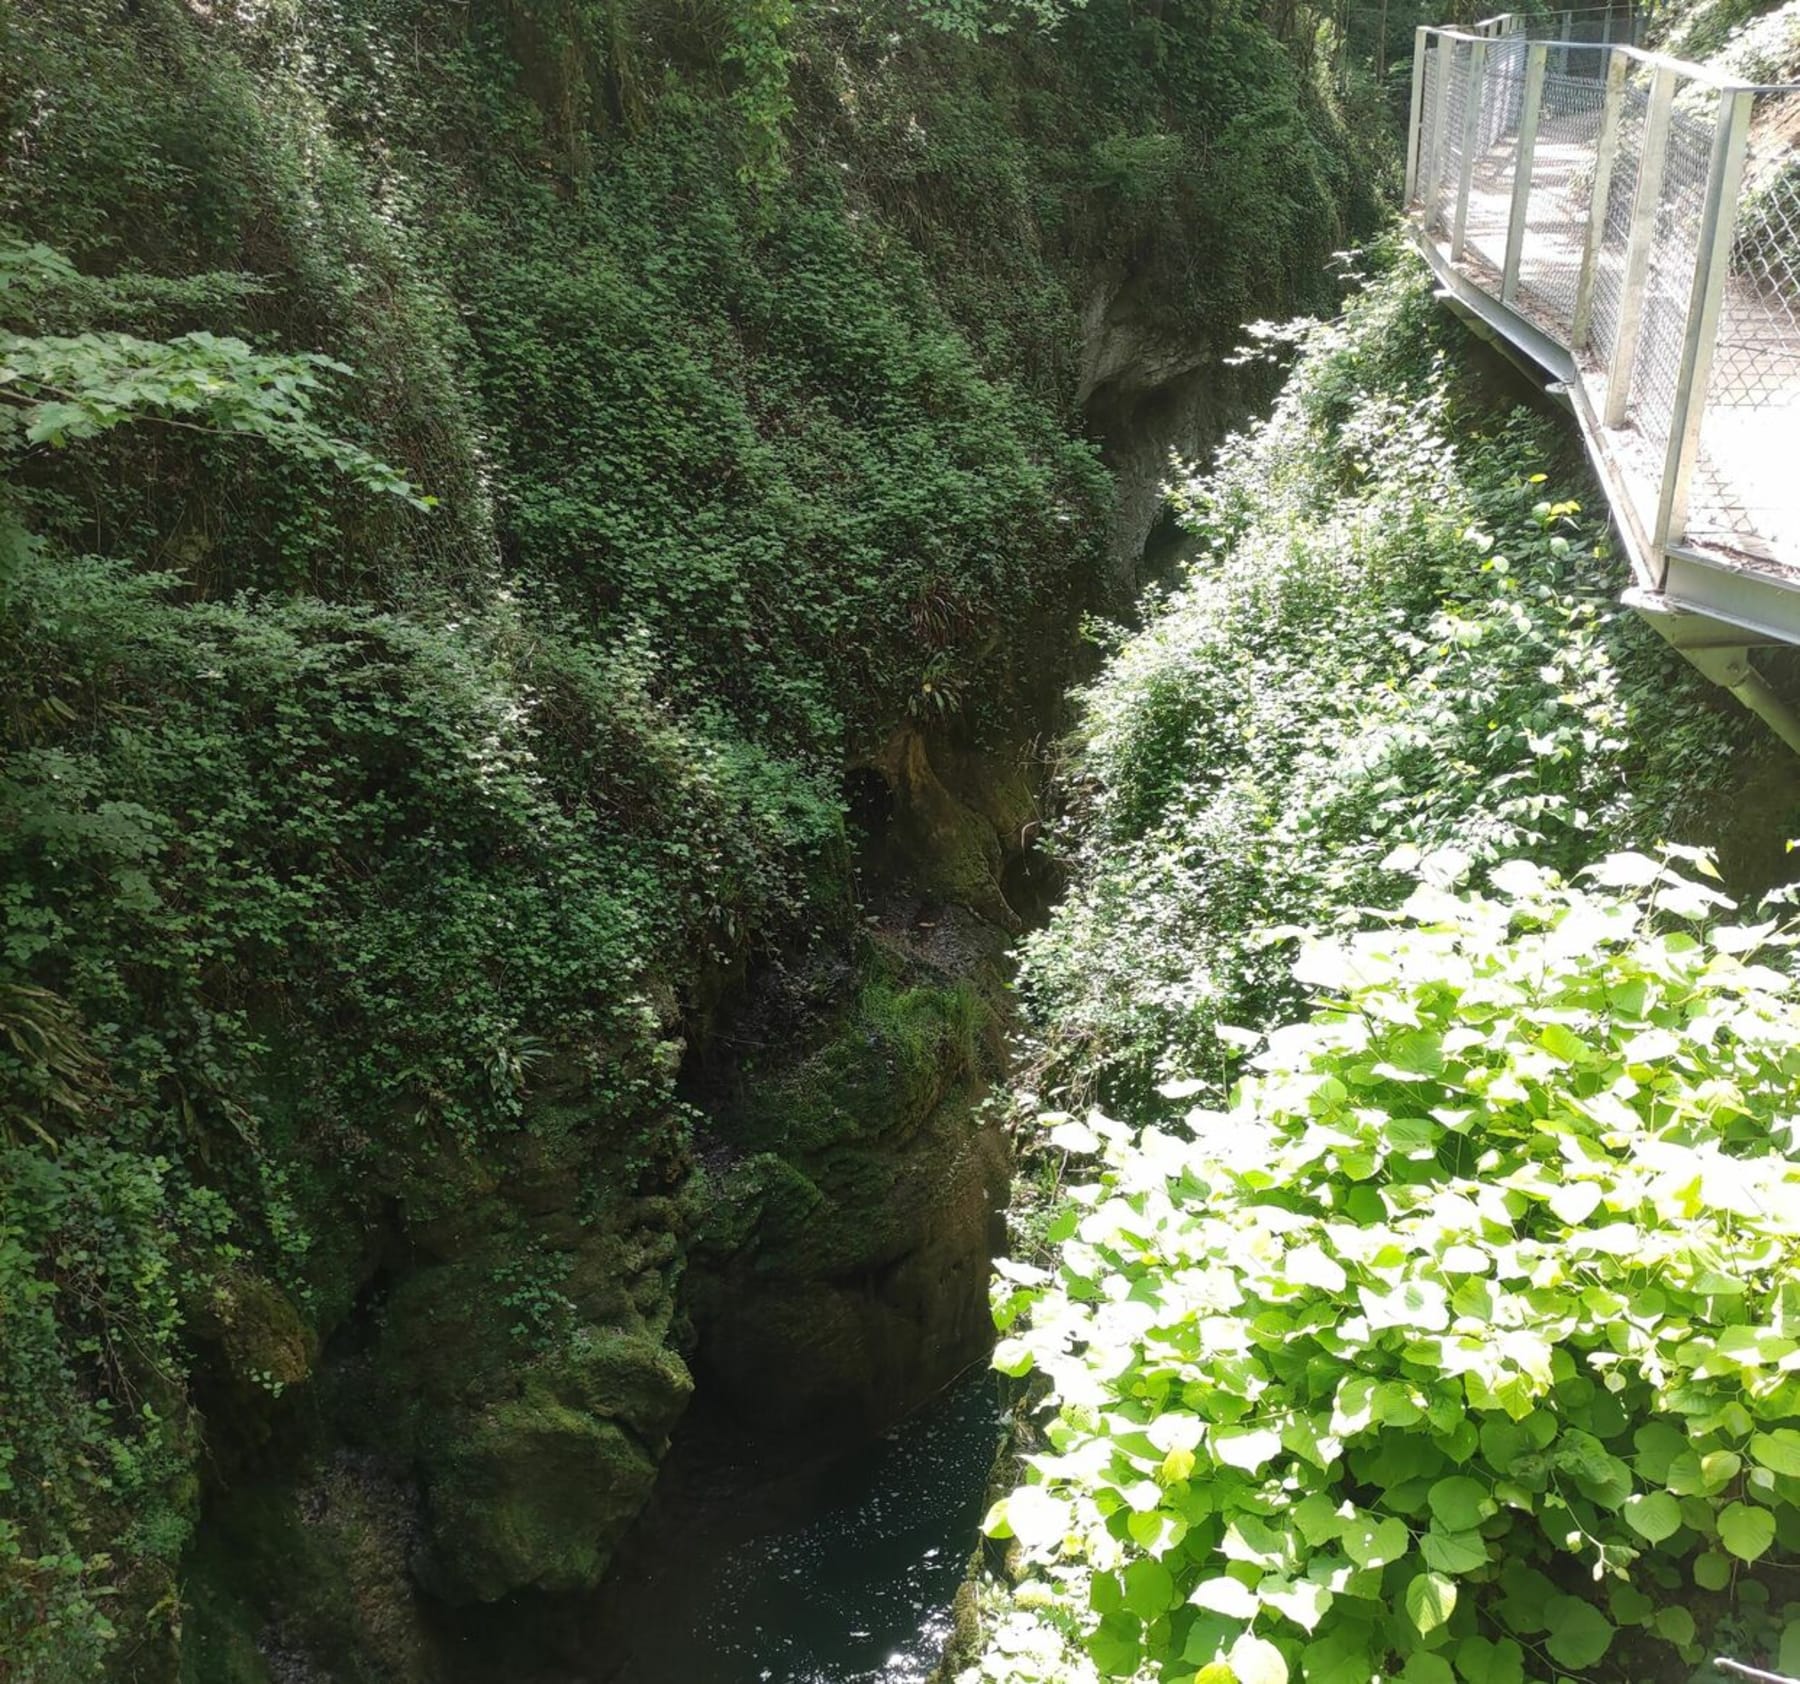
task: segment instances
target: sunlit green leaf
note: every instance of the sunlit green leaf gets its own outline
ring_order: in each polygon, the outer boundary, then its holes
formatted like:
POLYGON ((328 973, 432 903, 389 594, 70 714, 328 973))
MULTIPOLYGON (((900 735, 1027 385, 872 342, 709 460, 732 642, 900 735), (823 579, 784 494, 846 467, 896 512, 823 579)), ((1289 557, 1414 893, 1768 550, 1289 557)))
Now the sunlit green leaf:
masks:
POLYGON ((1404 1595, 1404 1604, 1408 1615, 1419 1632, 1427 1635, 1448 1621, 1456 1606, 1457 1594, 1455 1583, 1446 1575, 1433 1571, 1427 1571, 1419 1574, 1408 1583, 1404 1595))
POLYGON ((1718 1519, 1720 1541, 1733 1555, 1744 1561, 1758 1560, 1774 1542, 1776 1529, 1774 1517, 1767 1509, 1742 1502, 1733 1502, 1722 1511, 1718 1519))

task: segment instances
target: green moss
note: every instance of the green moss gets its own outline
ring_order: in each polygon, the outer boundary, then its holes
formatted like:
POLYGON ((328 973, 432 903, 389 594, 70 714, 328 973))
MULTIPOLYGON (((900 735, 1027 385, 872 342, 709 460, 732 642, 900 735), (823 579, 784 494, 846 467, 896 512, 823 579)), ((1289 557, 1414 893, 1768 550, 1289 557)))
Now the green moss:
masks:
POLYGON ((587 1589, 597 1585, 617 1545, 649 1494, 667 1438, 693 1387, 685 1369, 670 1353, 651 1341, 600 1335, 576 1339, 567 1351, 523 1373, 520 1395, 490 1404, 433 1450, 427 1467, 429 1522, 435 1546, 433 1576, 442 1592, 460 1600, 491 1601, 526 1587, 555 1592, 587 1589))
POLYGON ((231 1376, 275 1391, 304 1382, 313 1370, 313 1332, 293 1300, 270 1282, 254 1275, 216 1276, 204 1300, 193 1312, 197 1330, 216 1338, 231 1376))
POLYGON ((261 1615, 245 1599, 233 1595, 221 1582, 218 1564, 209 1552, 202 1552, 190 1563, 185 1582, 186 1607, 180 1655, 180 1684, 270 1684, 269 1667, 257 1641, 261 1615))
POLYGON ((217 1503, 189 1573, 193 1633, 183 1632, 182 1684, 260 1684, 270 1676, 264 1646, 271 1623, 278 1618, 297 1624, 313 1645, 339 1665, 349 1660, 351 1633, 345 1627, 352 1592, 344 1561, 301 1520, 295 1493, 284 1486, 248 1483, 217 1503), (279 1612, 265 1601, 269 1586, 279 1586, 279 1612))
POLYGON ((981 1042, 992 1012, 973 984, 909 986, 895 973, 877 970, 819 1048, 790 1068, 757 1071, 743 1107, 722 1125, 728 1137, 752 1149, 775 1149, 797 1157, 860 1141, 901 1139, 922 1125, 952 1088, 973 1078, 978 1070, 981 1042))

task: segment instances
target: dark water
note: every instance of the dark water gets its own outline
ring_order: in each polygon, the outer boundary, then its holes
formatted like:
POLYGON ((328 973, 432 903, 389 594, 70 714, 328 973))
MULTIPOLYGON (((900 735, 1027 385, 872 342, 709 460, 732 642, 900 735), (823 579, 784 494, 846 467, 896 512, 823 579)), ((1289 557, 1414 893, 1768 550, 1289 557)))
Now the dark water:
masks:
POLYGON ((663 1524, 693 1542, 684 1560, 675 1546, 654 1574, 636 1588, 620 1684, 921 1684, 940 1657, 950 1629, 951 1605, 975 1543, 1000 1429, 994 1376, 979 1368, 884 1438, 790 1482, 747 1479, 742 1468, 701 1480, 663 1524))

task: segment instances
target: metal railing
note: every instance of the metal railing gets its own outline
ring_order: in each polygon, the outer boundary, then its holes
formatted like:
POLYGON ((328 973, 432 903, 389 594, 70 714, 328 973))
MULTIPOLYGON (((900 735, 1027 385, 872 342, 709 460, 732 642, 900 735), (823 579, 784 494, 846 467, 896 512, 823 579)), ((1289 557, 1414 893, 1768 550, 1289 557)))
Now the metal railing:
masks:
POLYGON ((1420 241, 1441 272, 1500 308, 1489 314, 1566 384, 1631 533, 1648 589, 1663 590, 1670 553, 1690 552, 1800 588, 1800 151, 1800 85, 1754 86, 1635 47, 1629 22, 1609 12, 1527 21, 1506 15, 1466 29, 1420 28, 1416 36, 1406 174, 1407 203, 1420 241))

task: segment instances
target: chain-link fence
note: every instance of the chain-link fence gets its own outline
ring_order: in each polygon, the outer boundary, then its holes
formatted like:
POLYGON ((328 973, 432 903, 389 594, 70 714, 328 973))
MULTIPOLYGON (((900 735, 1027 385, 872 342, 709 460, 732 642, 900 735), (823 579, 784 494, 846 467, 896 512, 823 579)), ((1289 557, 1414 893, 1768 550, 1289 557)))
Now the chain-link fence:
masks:
POLYGON ((1508 230, 1508 211, 1522 115, 1526 72, 1527 42, 1516 35, 1488 44, 1484 58, 1477 146, 1471 165, 1471 181, 1465 229, 1465 256, 1495 273, 1503 268, 1508 230))
MULTIPOLYGON (((1603 214, 1595 207, 1589 215, 1602 214, 1592 256, 1590 314, 1585 335, 1578 329, 1571 343, 1590 352, 1595 366, 1596 396, 1603 401, 1624 312, 1625 271, 1648 114, 1652 77, 1642 66, 1629 66, 1615 98, 1614 129, 1608 137, 1610 168, 1604 171, 1607 189, 1603 214)), ((1596 154, 1596 174, 1600 173, 1600 158, 1596 154)))
POLYGON ((1445 235, 1451 235, 1459 195, 1466 126, 1466 98, 1473 62, 1474 44, 1465 40, 1445 41, 1442 51, 1431 55, 1437 94, 1433 126, 1428 139, 1428 220, 1445 235))
POLYGON ((1800 568, 1800 88, 1752 88, 1636 49, 1636 18, 1612 9, 1525 19, 1499 18, 1466 31, 1420 30, 1408 190, 1425 235, 1463 276, 1569 352, 1578 379, 1654 544, 1725 551, 1734 562, 1800 568))
POLYGON ((1570 235, 1585 237, 1594 187, 1597 148, 1605 103, 1601 81, 1557 70, 1558 54, 1548 55, 1518 278, 1517 306, 1560 341, 1567 342, 1573 328, 1581 274, 1581 243, 1570 235))
POLYGON ((1800 92, 1757 95, 1749 127, 1749 144, 1731 238, 1701 433, 1701 471, 1690 502, 1689 533, 1701 541, 1727 543, 1747 533, 1777 559, 1800 557, 1800 149, 1800 92))

